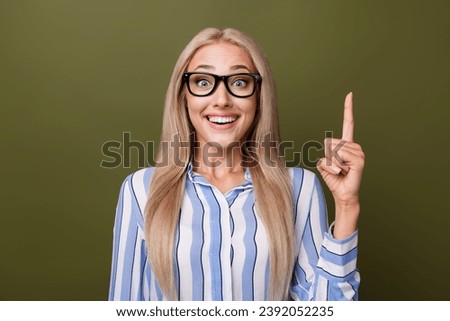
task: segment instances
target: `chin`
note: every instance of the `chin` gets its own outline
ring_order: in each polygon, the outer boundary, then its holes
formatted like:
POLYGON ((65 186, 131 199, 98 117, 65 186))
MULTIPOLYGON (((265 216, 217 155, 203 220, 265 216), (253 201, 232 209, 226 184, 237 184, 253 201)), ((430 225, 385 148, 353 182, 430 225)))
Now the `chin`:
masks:
POLYGON ((236 148, 239 147, 240 144, 238 139, 232 139, 214 138, 212 139, 207 141, 208 146, 219 148, 224 148, 231 147, 235 146, 236 148))

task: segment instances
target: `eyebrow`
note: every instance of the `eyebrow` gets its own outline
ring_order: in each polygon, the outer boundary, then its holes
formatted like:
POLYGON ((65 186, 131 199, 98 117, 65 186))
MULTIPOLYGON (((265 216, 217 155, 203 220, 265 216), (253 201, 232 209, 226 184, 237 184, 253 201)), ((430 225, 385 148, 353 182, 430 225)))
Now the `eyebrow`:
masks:
MULTIPOLYGON (((214 66, 210 65, 200 64, 202 65, 198 65, 194 70, 195 71, 199 69, 214 70, 215 68, 214 66)), ((241 69, 246 69, 249 73, 250 71, 250 70, 247 66, 243 65, 234 65, 229 68, 233 71, 241 69)))
POLYGON ((195 71, 199 69, 203 69, 212 70, 215 68, 211 65, 207 65, 201 64, 203 65, 199 65, 193 70, 195 71))
POLYGON ((249 73, 250 71, 250 69, 245 65, 235 65, 233 66, 229 69, 233 70, 246 69, 249 73))

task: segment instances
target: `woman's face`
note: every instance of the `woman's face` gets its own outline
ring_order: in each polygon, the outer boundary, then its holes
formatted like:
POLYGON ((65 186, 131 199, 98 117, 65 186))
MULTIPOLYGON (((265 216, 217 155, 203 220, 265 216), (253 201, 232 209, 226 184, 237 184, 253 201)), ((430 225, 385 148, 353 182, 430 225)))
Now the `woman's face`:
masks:
MULTIPOLYGON (((218 143, 223 148, 234 142, 242 142, 254 119, 257 105, 257 97, 256 93, 249 97, 244 98, 236 97, 228 92, 223 81, 221 81, 216 89, 212 94, 203 97, 193 96, 185 86, 188 113, 192 124, 195 128, 197 141, 202 145, 207 142, 218 143)), ((240 73, 255 73, 256 69, 253 64, 251 59, 245 51, 238 46, 223 42, 219 42, 201 48, 193 56, 187 68, 187 72, 203 72, 215 74, 219 76, 240 73)), ((202 86, 209 84, 200 79, 194 82, 202 86)), ((238 80, 231 85, 240 87, 243 83, 238 80)))

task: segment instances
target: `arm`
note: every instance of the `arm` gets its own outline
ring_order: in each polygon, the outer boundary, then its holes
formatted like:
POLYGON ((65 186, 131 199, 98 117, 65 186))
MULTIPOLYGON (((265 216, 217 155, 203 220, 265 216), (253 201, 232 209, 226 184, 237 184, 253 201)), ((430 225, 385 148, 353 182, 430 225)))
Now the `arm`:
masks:
POLYGON ((356 231, 346 238, 339 241, 332 236, 331 231, 327 223, 327 214, 324 196, 319 180, 312 172, 304 171, 301 190, 297 202, 296 228, 298 257, 294 270, 294 275, 291 287, 291 297, 296 300, 358 300, 359 274, 356 267, 358 235, 356 231))
POLYGON ((140 208, 136 199, 132 184, 132 175, 129 175, 122 185, 116 210, 116 215, 113 233, 113 249, 111 275, 109 293, 109 300, 143 300, 142 286, 144 266, 146 259, 145 245, 143 235, 140 208))

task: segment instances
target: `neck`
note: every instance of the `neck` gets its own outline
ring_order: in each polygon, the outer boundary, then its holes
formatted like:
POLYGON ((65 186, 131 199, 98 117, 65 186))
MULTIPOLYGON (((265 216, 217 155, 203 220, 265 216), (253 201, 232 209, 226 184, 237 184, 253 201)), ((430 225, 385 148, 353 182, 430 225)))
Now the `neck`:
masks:
POLYGON ((200 144, 200 147, 196 149, 194 157, 194 170, 203 175, 208 177, 221 178, 229 176, 231 174, 244 174, 244 169, 242 165, 242 157, 240 145, 237 141, 236 144, 232 144, 226 147, 223 147, 217 143, 206 143, 200 144))

